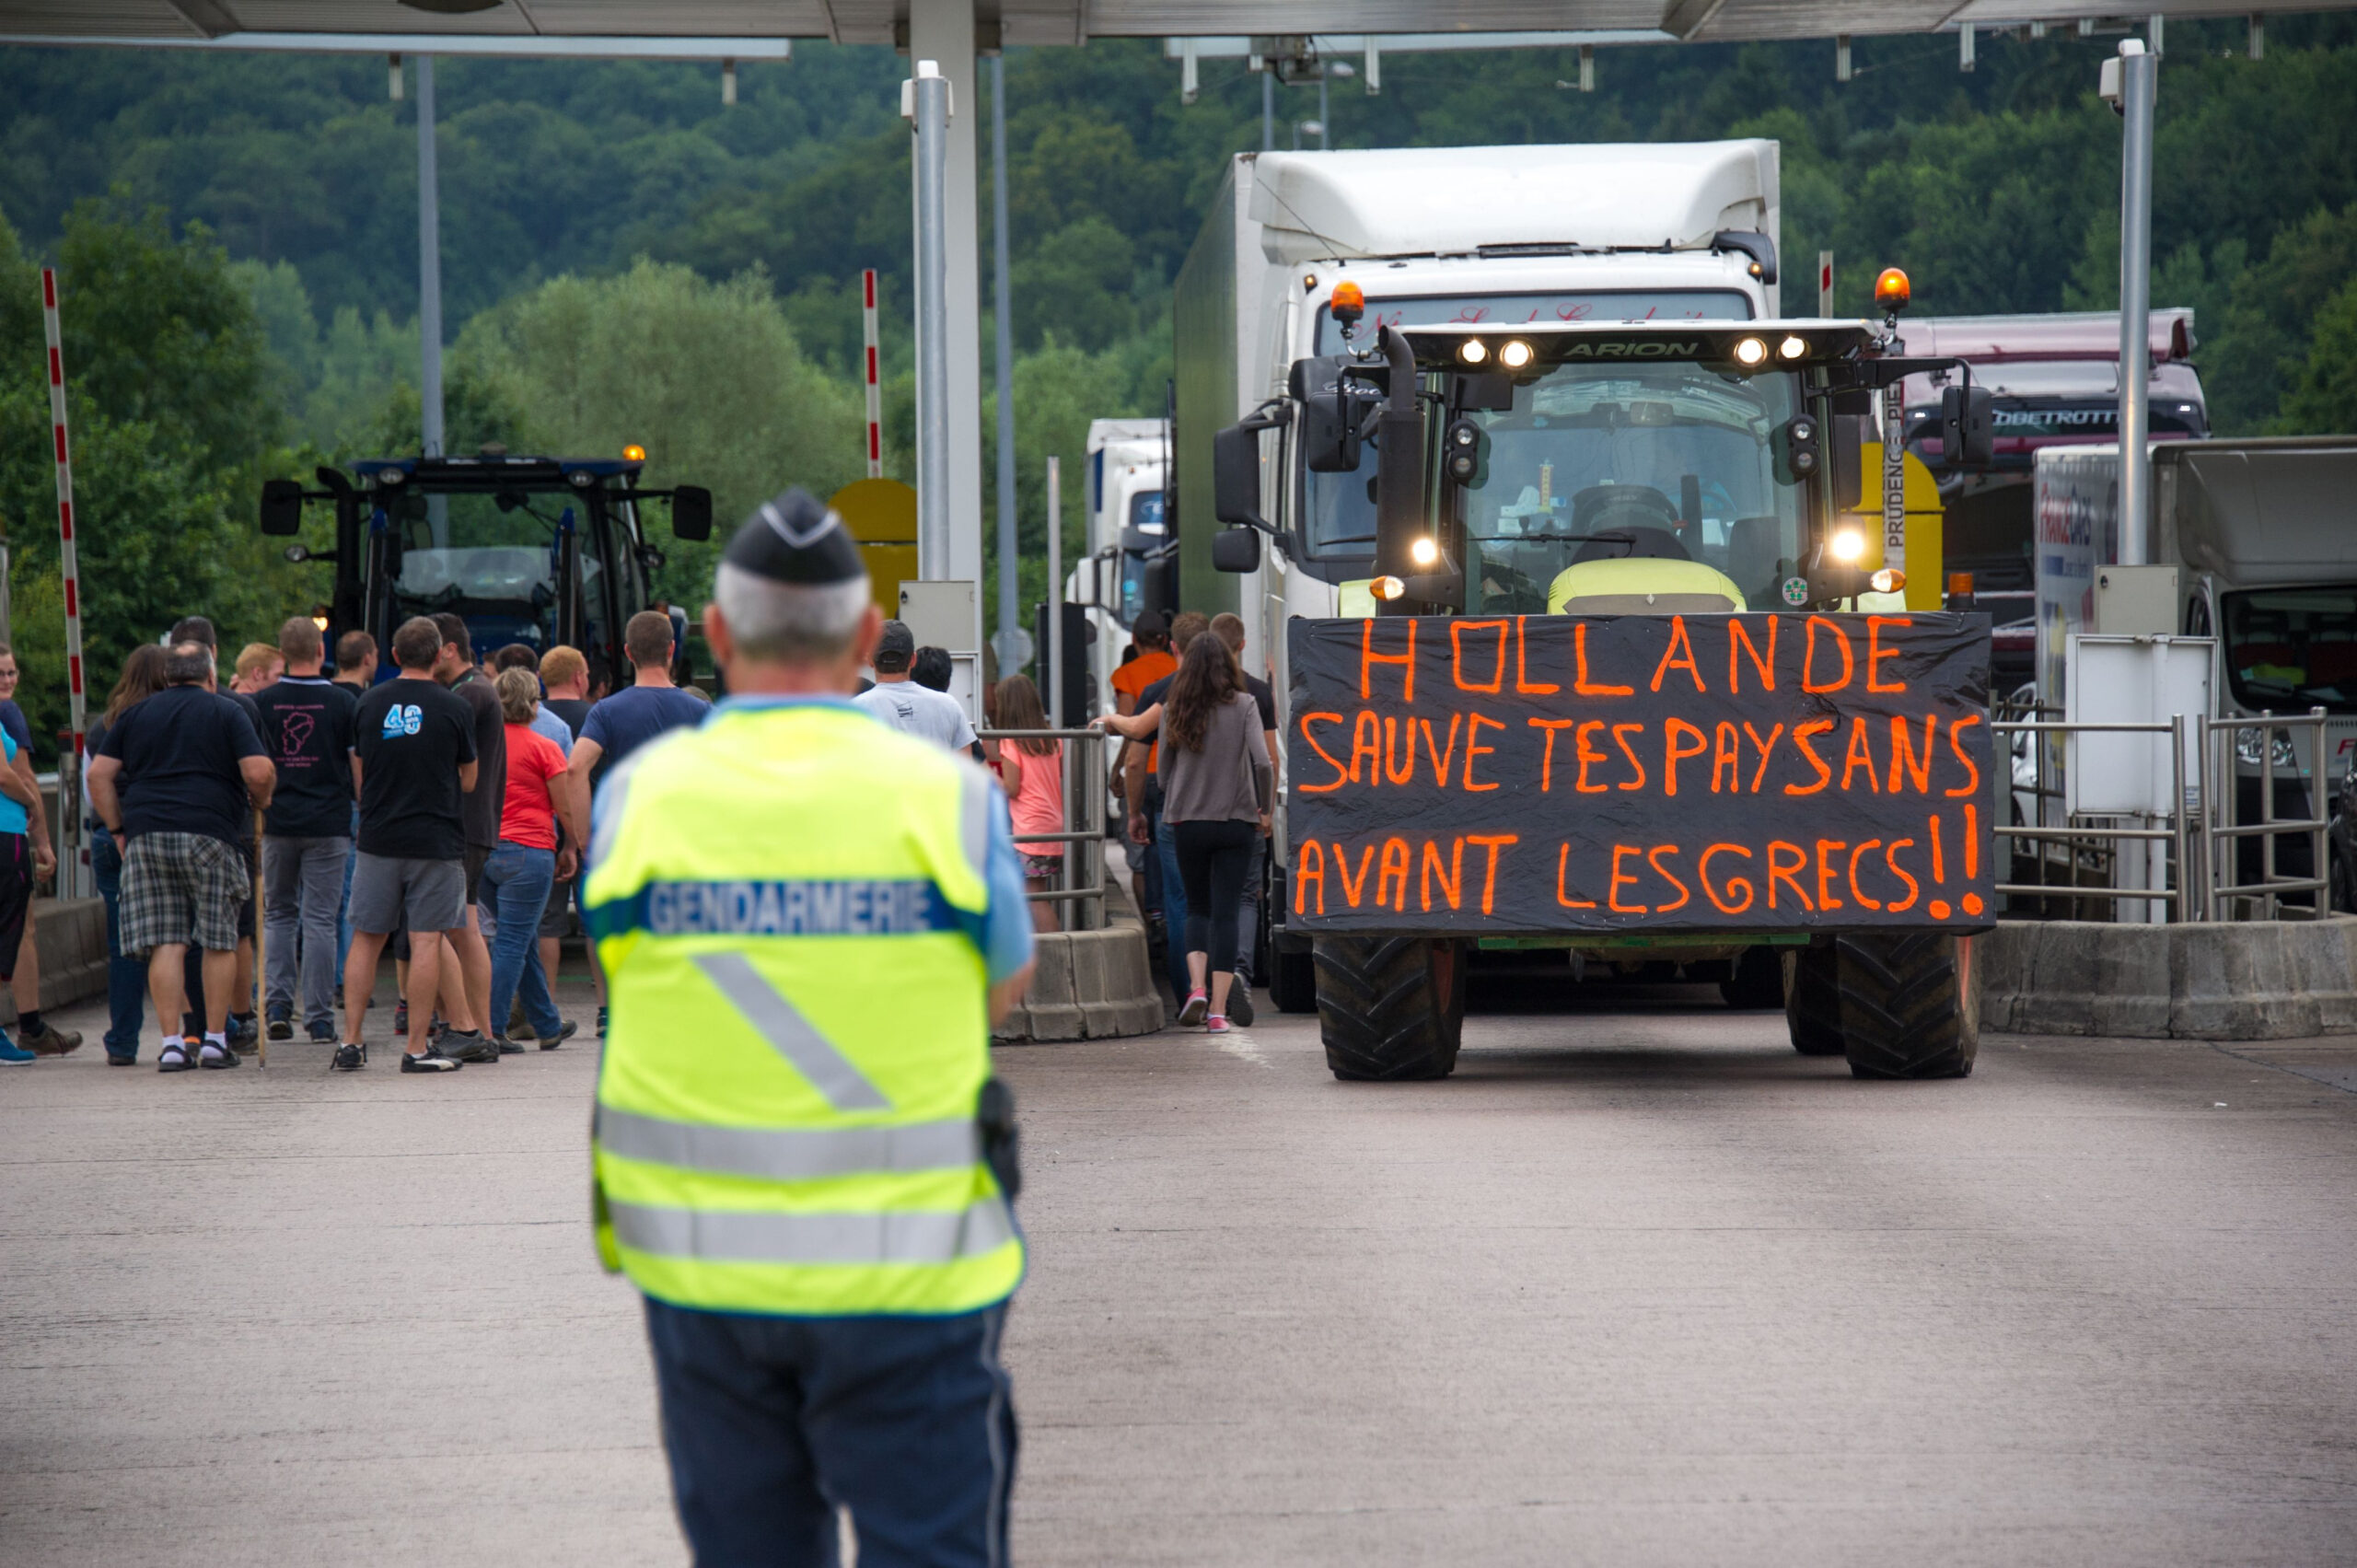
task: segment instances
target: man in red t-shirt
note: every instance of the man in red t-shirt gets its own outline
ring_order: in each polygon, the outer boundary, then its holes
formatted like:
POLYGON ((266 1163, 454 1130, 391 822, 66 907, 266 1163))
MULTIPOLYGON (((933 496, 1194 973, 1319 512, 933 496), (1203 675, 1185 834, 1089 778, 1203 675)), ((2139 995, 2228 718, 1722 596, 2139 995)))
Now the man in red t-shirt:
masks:
POLYGON ((557 825, 560 814, 570 816, 568 792, 572 787, 566 757, 552 740, 530 727, 540 704, 540 679, 532 669, 518 667, 501 672, 495 685, 505 726, 506 772, 498 842, 481 873, 479 903, 496 918, 492 946, 491 1016, 498 1031, 493 1041, 502 1055, 522 1051, 504 1032, 520 988, 524 1011, 543 1051, 555 1049, 578 1028, 560 1016, 534 948, 540 921, 554 880, 574 875, 577 853, 570 842, 560 850, 557 825))

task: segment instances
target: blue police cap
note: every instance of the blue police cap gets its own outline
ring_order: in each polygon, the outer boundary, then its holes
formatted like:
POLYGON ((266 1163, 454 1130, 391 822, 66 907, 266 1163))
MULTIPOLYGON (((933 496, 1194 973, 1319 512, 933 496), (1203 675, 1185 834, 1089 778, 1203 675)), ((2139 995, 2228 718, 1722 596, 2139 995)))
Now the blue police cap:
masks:
POLYGON ((724 562, 766 579, 808 587, 825 587, 865 577, 865 568, 858 545, 839 516, 797 485, 758 507, 737 530, 724 552, 724 562))

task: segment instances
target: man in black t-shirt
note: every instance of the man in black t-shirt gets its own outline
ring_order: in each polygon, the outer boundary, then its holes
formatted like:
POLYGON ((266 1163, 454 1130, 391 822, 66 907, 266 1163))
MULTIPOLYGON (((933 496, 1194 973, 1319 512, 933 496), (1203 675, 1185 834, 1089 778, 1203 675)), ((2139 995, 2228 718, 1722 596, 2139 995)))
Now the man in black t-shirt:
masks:
POLYGON ((471 712, 463 700, 443 689, 433 675, 445 644, 433 619, 418 616, 401 624, 391 643, 400 677, 377 685, 360 701, 354 717, 356 771, 360 785, 360 820, 351 905, 354 937, 346 961, 346 1028, 331 1066, 354 1071, 366 1062, 362 1030, 377 962, 389 935, 399 927, 411 933, 410 984, 414 998, 402 1072, 451 1072, 465 1060, 497 1060, 460 988, 444 1000, 452 1029, 449 1052, 430 1042, 432 1006, 443 966, 444 939, 466 935, 464 797, 481 784, 471 712))
MULTIPOLYGON (((455 972, 446 971, 441 980, 446 1016, 456 1016, 449 1005, 463 986, 467 1012, 480 1019, 487 1017, 491 988, 491 958, 475 908, 482 869, 499 843, 505 793, 505 721, 493 681, 475 665, 469 629, 461 617, 445 611, 432 617, 444 641, 434 668, 435 678, 470 706, 479 773, 477 786, 462 804, 466 908, 463 933, 451 939, 458 959, 455 972)), ((492 1020, 489 1032, 497 1033, 506 1020, 492 1020)), ((411 993, 413 1012, 420 994, 413 984, 411 993)))
POLYGON ((264 1015, 271 1039, 290 1039, 299 945, 303 1020, 313 1042, 336 1043, 333 1006, 338 920, 349 856, 354 795, 351 770, 356 698, 323 676, 324 639, 312 619, 298 615, 282 625, 277 644, 286 668, 281 679, 251 695, 262 716, 261 738, 278 769, 278 786, 264 825, 262 859, 268 937, 264 1015))
POLYGON ((165 1033, 158 1068, 167 1072, 238 1065, 226 1035, 228 1003, 237 966, 237 914, 250 894, 250 870, 240 844, 252 807, 269 806, 275 775, 255 726, 243 708, 213 691, 213 651, 198 642, 175 644, 166 657, 167 689, 125 711, 110 730, 88 774, 93 806, 115 840, 125 845, 119 921, 121 946, 126 954, 148 958, 150 989, 165 1033), (204 991, 202 1042, 193 1054, 176 1025, 187 998, 181 963, 191 944, 203 947, 204 991))

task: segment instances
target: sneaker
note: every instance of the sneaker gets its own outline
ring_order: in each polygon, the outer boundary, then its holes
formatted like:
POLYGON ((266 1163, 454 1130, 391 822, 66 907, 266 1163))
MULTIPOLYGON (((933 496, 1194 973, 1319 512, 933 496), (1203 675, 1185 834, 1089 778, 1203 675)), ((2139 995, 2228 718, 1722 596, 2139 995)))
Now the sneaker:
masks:
POLYGON ((552 1051, 581 1032, 581 1026, 569 1018, 556 1027, 556 1034, 540 1036, 540 1050, 552 1051))
POLYGON ((308 1028, 308 1039, 311 1043, 339 1043, 339 1032, 333 1024, 325 1026, 312 1026, 308 1028))
POLYGON ((1204 1029, 1207 1034, 1219 1035, 1230 1032, 1229 1019, 1225 1016, 1215 1014, 1209 1014, 1204 1020, 1204 1029))
POLYGON ((409 1010, 407 1001, 403 999, 398 1001, 394 1016, 392 1032, 398 1038, 405 1038, 409 1033, 409 1010))
POLYGON ((8 1039, 4 1030, 0 1032, 0 1065, 20 1065, 29 1064, 38 1059, 37 1053, 23 1048, 8 1039))
POLYGON ((401 1058, 400 1071, 405 1074, 455 1072, 464 1065, 461 1062, 442 1052, 438 1047, 430 1047, 426 1052, 420 1054, 404 1053, 401 1058))
POLYGON ((1206 993, 1201 990, 1194 990, 1190 993, 1179 1013, 1178 1020, 1179 1024, 1190 1026, 1203 1022, 1208 1011, 1208 1000, 1206 993))
POLYGON ((44 1019, 39 1031, 21 1031, 17 1045, 42 1056, 64 1056, 76 1050, 84 1039, 80 1031, 60 1030, 44 1019))
POLYGON ((293 1033, 291 1016, 285 1013, 273 1013, 267 1019, 268 1039, 274 1040, 286 1040, 292 1039, 293 1033))
POLYGON ((525 1047, 517 1043, 505 1035, 492 1036, 492 1043, 496 1049, 498 1054, 502 1056, 525 1054, 525 1047))
POLYGON ((496 1063, 501 1054, 494 1041, 477 1031, 447 1030, 436 1047, 452 1060, 460 1063, 496 1063))
POLYGON ((198 1063, 201 1068, 211 1070, 225 1070, 240 1066, 240 1059, 236 1050, 225 1041, 215 1041, 208 1040, 200 1048, 198 1063))
POLYGON ((1249 988, 1242 983, 1239 976, 1238 983, 1231 989, 1228 1003, 1228 1019, 1238 1027, 1249 1027, 1254 1020, 1255 1015, 1249 988))
POLYGON ((365 1043, 344 1042, 338 1045, 331 1063, 331 1071, 347 1073, 359 1071, 366 1063, 366 1049, 365 1043))
POLYGON ((106 1056, 107 1064, 110 1067, 129 1067, 137 1065, 137 1057, 135 1052, 127 1053, 110 1051, 106 1056))
POLYGON ((195 1064, 196 1047, 183 1040, 166 1043, 158 1055, 158 1071, 164 1073, 176 1073, 191 1070, 195 1064))
POLYGON ((608 1006, 601 1004, 597 1010, 596 1029, 598 1038, 603 1040, 608 1035, 608 1006))
POLYGON ((233 1050, 241 1051, 258 1042, 261 1032, 259 1020, 250 1014, 241 1018, 234 1014, 226 1020, 225 1035, 227 1042, 233 1050))

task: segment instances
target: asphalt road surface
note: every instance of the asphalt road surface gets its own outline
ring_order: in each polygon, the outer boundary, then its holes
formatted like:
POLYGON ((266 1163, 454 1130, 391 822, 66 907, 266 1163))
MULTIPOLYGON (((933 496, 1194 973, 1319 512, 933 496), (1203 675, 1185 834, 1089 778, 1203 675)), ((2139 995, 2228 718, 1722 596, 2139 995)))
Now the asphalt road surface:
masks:
MULTIPOLYGON (((1701 991, 1599 995, 1574 1016, 1534 1016, 1492 994, 1453 1080, 1422 1086, 1341 1086, 1326 1074, 1313 1020, 1273 1016, 1220 1043, 1195 1033, 1001 1051, 1025 1113, 1032 1267, 1008 1336, 1025 1442, 1015 1522, 1020 1563, 2327 1563, 2357 1558, 2357 1044, 2263 1047, 1993 1038, 1966 1083, 1871 1085, 1788 1051, 1777 1016, 1729 1014, 1701 991)), ((270 1069, 168 1077, 101 1066, 87 1010, 84 1052, 0 1076, 0 1564, 679 1562, 670 1517, 634 1297, 595 1270, 586 1233, 585 1135, 593 1053, 570 1048, 439 1079, 326 1075, 323 1051, 282 1043, 270 1069)))

